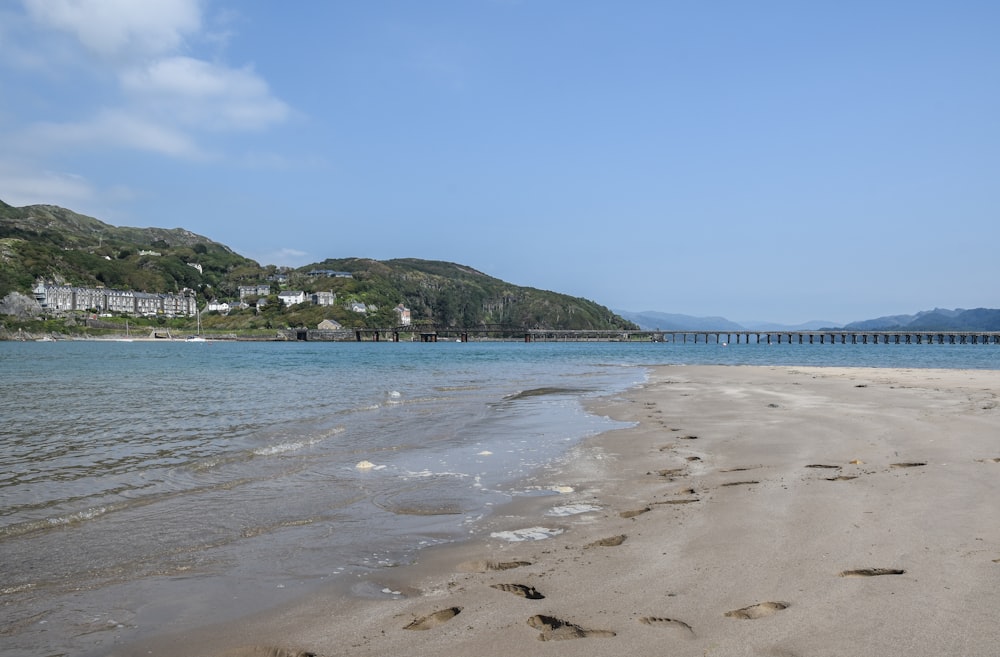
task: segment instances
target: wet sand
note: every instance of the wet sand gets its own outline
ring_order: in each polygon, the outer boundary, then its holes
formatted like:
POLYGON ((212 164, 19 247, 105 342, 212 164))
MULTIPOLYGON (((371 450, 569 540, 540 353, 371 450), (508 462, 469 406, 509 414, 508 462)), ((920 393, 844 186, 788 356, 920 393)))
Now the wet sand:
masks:
POLYGON ((422 552, 416 564, 379 572, 368 589, 398 591, 403 598, 348 596, 333 590, 261 616, 226 625, 111 650, 112 655, 288 656, 301 654, 334 655, 718 655, 826 656, 857 655, 995 655, 1000 644, 1000 506, 996 500, 1000 482, 1000 371, 764 367, 679 366, 654 368, 646 385, 595 405, 593 411, 637 425, 588 440, 530 482, 564 493, 518 499, 487 520, 482 538, 422 552), (509 532, 527 529, 546 539, 511 542, 509 532))

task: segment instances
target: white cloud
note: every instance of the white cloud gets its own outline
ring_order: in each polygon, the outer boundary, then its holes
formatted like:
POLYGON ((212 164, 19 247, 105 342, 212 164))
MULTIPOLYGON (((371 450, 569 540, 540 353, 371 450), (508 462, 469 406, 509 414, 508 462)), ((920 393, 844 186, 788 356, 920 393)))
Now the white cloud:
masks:
POLYGON ((264 253, 256 253, 248 256, 262 264, 272 264, 280 266, 285 266, 298 267, 309 263, 312 259, 309 253, 292 248, 286 247, 264 253))
POLYGON ((79 207, 80 203, 91 200, 97 195, 93 185, 83 177, 78 175, 45 171, 27 171, 22 163, 0 162, 0 200, 17 207, 36 204, 54 204, 70 207, 79 207))
POLYGON ((67 147, 121 147, 152 152, 175 157, 198 158, 206 156, 193 139, 183 132, 163 123, 158 123, 126 110, 111 109, 102 111, 91 120, 73 123, 36 123, 28 130, 25 137, 28 142, 34 142, 40 147, 58 148, 67 147))
POLYGON ((184 36, 196 32, 201 28, 201 8, 198 0, 24 0, 25 7, 32 18, 44 26, 72 34, 90 51, 106 57, 125 55, 156 55, 171 52, 183 44, 184 36))
MULTIPOLYGON (((208 157, 209 147, 205 146, 208 133, 260 130, 283 122, 293 113, 290 107, 272 93, 267 82, 249 66, 235 67, 185 54, 195 42, 220 42, 203 27, 202 0, 22 0, 30 20, 48 30, 49 43, 43 49, 29 35, 20 40, 35 43, 40 57, 54 52, 61 45, 71 45, 80 54, 79 46, 98 57, 91 62, 99 64, 94 83, 111 82, 113 91, 94 96, 100 107, 80 102, 81 114, 75 119, 33 123, 8 139, 26 143, 25 136, 37 140, 38 148, 122 148, 187 159, 208 157)), ((50 65, 65 67, 73 66, 63 55, 49 61, 50 65)))
POLYGON ((122 75, 122 88, 137 100, 186 124, 217 129, 258 129, 283 120, 290 114, 289 106, 272 96, 267 83, 250 68, 234 69, 188 57, 177 56, 161 59, 142 69, 132 69, 122 75))

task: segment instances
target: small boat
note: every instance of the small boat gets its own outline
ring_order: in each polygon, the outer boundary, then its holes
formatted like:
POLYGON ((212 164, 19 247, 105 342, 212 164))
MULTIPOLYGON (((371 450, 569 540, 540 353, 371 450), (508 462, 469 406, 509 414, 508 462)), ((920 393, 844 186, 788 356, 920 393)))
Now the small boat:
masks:
POLYGON ((115 339, 115 341, 120 342, 134 342, 130 335, 129 322, 126 320, 125 326, 126 330, 125 337, 120 337, 115 339))
POLYGON ((188 342, 206 342, 206 339, 201 336, 201 329, 200 312, 196 308, 197 324, 197 335, 192 335, 187 337, 185 341, 188 342))

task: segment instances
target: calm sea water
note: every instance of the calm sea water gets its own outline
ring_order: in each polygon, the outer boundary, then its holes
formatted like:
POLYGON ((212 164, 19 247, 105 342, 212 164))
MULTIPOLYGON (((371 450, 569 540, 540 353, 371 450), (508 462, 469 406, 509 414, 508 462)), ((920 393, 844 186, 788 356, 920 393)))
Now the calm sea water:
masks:
MULTIPOLYGON (((100 655, 115 643, 226 619, 276 605, 326 583, 364 581, 356 576, 407 560, 420 548, 466 536, 492 507, 524 493, 524 478, 584 437, 618 425, 583 412, 582 400, 623 390, 645 378, 644 364, 773 364, 1000 369, 1000 345, 764 345, 573 343, 225 343, 73 341, 0 344, 0 655, 100 655)), ((393 595, 389 592, 360 589, 359 595, 393 595)))

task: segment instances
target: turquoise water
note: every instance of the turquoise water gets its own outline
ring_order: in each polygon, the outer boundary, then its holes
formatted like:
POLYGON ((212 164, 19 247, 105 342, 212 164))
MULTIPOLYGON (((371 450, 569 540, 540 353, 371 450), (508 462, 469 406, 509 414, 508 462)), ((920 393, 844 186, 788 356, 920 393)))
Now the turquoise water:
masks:
POLYGON ((4 606, 3 655, 101 654, 108 645, 167 630, 175 631, 279 604, 324 583, 343 581, 411 558, 416 549, 465 536, 491 508, 523 493, 523 479, 582 438, 617 425, 582 411, 581 400, 626 389, 645 378, 644 365, 683 363, 1000 369, 1000 345, 763 345, 580 343, 206 343, 96 342, 0 343, 0 597, 4 606))

